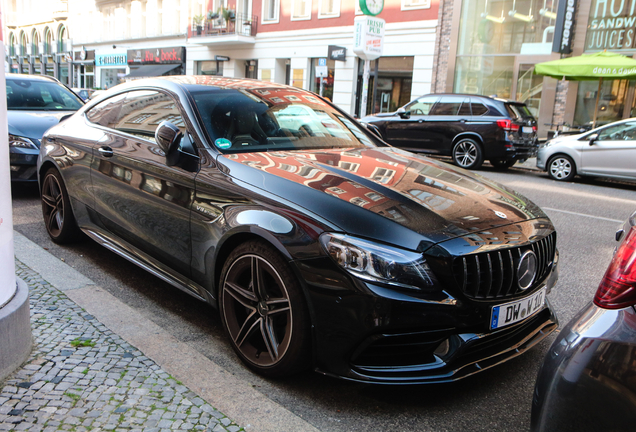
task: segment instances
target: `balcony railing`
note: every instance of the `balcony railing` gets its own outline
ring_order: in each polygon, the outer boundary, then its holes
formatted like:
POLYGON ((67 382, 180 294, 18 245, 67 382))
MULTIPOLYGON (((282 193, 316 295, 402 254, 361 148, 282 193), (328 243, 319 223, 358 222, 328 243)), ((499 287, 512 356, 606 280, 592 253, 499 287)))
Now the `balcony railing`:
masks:
POLYGON ((257 32, 257 23, 258 17, 242 14, 236 14, 234 18, 226 20, 221 17, 215 19, 207 20, 201 24, 198 24, 193 21, 192 26, 192 37, 200 37, 223 36, 234 35, 255 36, 257 32))

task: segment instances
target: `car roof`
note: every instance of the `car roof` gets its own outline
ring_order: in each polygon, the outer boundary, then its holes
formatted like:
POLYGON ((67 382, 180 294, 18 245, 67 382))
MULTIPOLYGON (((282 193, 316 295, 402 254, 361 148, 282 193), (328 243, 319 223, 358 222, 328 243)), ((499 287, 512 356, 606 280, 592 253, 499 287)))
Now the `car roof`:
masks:
POLYGON ((271 82, 267 82, 246 78, 233 78, 217 76, 176 75, 171 76, 141 79, 132 81, 114 87, 111 89, 127 89, 133 87, 138 87, 153 86, 170 88, 176 86, 187 88, 194 86, 206 86, 220 89, 251 90, 279 88, 292 90, 305 93, 312 93, 307 90, 297 88, 282 84, 271 82))
POLYGON ((495 95, 491 96, 476 94, 454 93, 434 93, 432 94, 428 94, 417 97, 419 98, 429 96, 453 96, 468 97, 481 98, 496 101, 507 103, 517 104, 521 105, 526 103, 510 99, 500 98, 495 95))

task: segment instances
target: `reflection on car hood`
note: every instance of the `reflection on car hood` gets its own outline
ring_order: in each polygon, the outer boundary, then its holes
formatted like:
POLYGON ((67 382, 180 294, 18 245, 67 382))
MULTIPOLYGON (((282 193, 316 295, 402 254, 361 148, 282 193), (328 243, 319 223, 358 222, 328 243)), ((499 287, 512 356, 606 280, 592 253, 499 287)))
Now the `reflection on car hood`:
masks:
POLYGON ((376 238, 382 229, 395 229, 395 224, 385 222, 391 221, 423 236, 428 245, 460 236, 538 218, 548 218, 540 208, 522 196, 496 183, 464 170, 433 160, 394 148, 366 148, 345 150, 260 152, 223 155, 219 157, 219 162, 226 167, 231 175, 297 204, 328 220, 346 232, 376 238), (383 218, 373 225, 370 213, 383 218), (325 200, 324 195, 332 197, 325 200))
POLYGON ((62 117, 73 113, 73 111, 28 111, 8 110, 7 112, 9 133, 16 135, 39 140, 41 139, 45 131, 58 123, 62 117))

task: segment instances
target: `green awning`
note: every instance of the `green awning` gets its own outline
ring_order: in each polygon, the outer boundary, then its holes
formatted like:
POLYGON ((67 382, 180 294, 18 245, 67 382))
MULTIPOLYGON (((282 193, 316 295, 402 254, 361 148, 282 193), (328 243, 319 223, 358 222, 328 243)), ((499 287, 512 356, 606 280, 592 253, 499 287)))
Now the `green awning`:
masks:
POLYGON ((535 64, 535 73, 539 75, 549 76, 558 79, 574 80, 578 81, 585 80, 612 79, 632 79, 636 77, 636 60, 619 54, 604 51, 592 54, 588 54, 535 64))

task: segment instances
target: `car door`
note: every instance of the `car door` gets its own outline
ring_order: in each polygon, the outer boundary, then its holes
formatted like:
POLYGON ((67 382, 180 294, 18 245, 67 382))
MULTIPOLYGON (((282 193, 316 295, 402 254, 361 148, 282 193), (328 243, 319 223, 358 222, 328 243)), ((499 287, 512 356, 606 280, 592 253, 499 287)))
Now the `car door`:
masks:
POLYGON ((581 173, 592 175, 612 176, 626 178, 636 178, 636 121, 627 121, 619 124, 610 126, 600 131, 598 135, 598 139, 586 143, 582 146, 581 173))
POLYGON ((190 172, 178 166, 167 166, 165 154, 155 142, 154 133, 159 124, 165 120, 177 126, 188 137, 186 125, 177 101, 167 94, 156 90, 137 90, 126 93, 124 102, 116 120, 96 148, 92 176, 96 211, 102 227, 110 234, 127 242, 141 252, 184 276, 189 277, 191 256, 190 213, 194 195, 194 182, 195 172, 190 172))
POLYGON ((426 122, 422 126, 422 132, 430 137, 429 148, 431 153, 446 155, 450 155, 452 152, 453 139, 460 133, 466 130, 466 122, 470 120, 471 116, 470 111, 470 99, 465 96, 448 95, 440 98, 424 121, 426 122))
POLYGON ((385 129, 385 135, 386 141, 394 146, 417 152, 428 152, 431 146, 434 141, 430 134, 423 133, 423 124, 439 96, 432 95, 419 98, 411 102, 404 107, 406 111, 411 115, 396 116, 387 121, 385 129))

